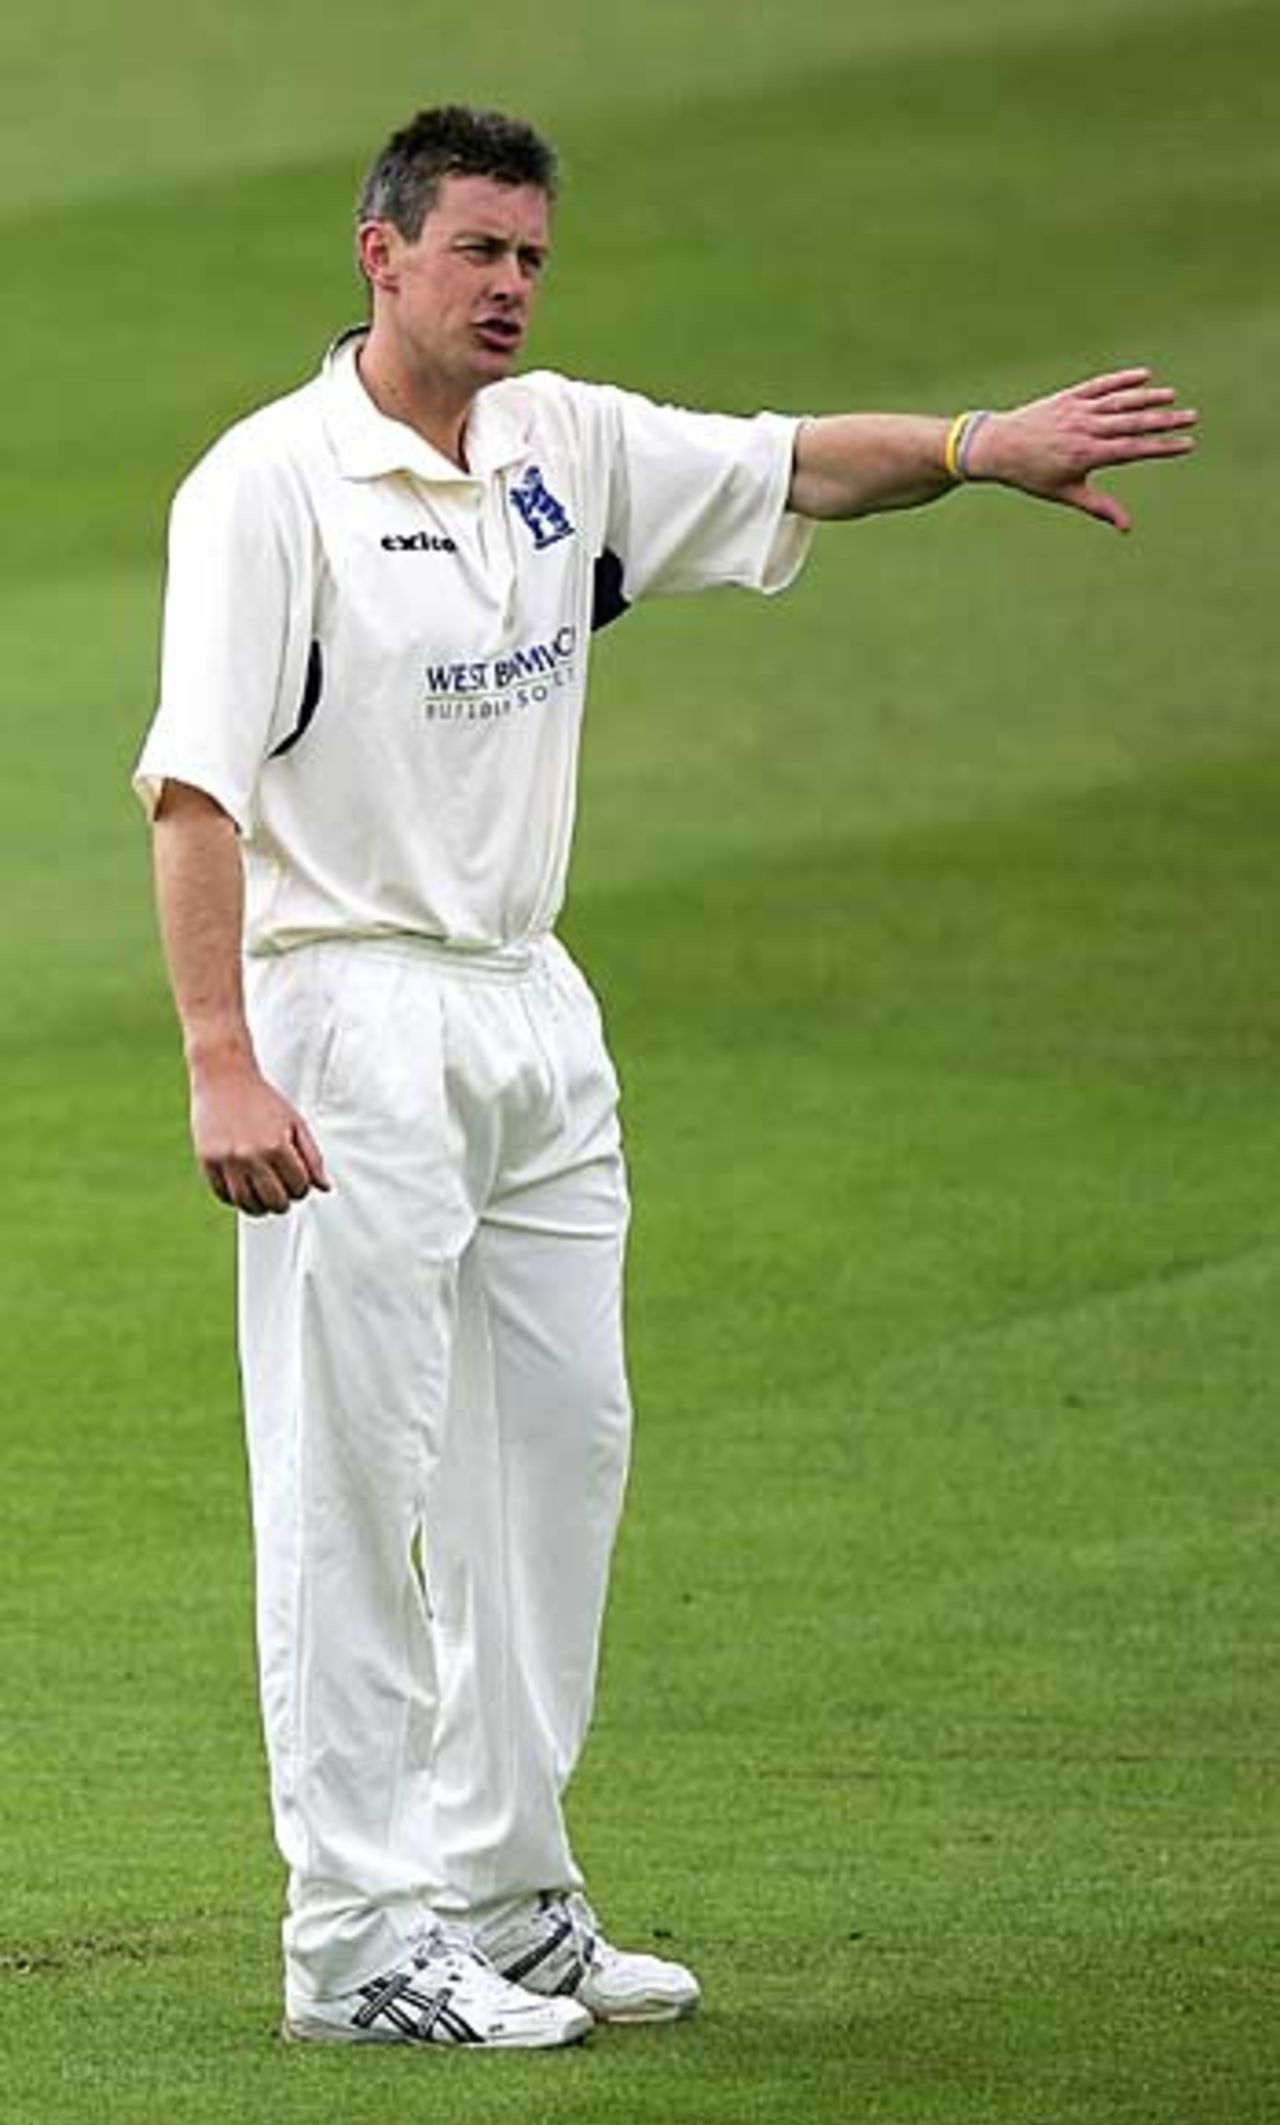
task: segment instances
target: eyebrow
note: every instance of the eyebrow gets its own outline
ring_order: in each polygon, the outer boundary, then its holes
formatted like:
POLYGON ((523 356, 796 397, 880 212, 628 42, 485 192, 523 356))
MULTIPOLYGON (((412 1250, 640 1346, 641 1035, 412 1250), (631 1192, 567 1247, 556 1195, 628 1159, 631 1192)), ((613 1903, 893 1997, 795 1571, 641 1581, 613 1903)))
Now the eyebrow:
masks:
POLYGON ((450 241, 453 247, 479 243, 502 249, 511 249, 544 257, 549 251, 549 243, 512 237, 490 230, 465 228, 455 232, 450 241))

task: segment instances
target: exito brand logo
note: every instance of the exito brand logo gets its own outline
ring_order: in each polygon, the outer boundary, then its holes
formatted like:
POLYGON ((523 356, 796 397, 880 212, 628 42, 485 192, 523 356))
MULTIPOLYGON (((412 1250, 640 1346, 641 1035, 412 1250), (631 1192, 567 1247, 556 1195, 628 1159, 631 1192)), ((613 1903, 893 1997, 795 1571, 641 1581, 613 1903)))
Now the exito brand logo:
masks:
POLYGON ((425 666, 426 694, 423 710, 427 720, 435 722, 465 721, 473 723, 500 720, 517 711, 541 706, 576 681, 578 629, 567 624, 547 640, 527 644, 500 656, 454 663, 432 663, 425 666))
POLYGON ((380 539, 381 548, 388 552, 425 552, 454 554, 458 551, 456 541, 450 536, 419 531, 409 534, 385 534, 380 539))

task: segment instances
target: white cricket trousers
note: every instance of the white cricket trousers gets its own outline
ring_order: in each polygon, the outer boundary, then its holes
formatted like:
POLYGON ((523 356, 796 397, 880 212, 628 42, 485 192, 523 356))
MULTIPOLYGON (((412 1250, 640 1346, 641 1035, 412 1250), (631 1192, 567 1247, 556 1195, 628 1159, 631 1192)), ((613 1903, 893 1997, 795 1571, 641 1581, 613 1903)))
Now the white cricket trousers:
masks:
POLYGON ((240 1221, 240 1337, 255 1529, 260 1677, 276 1836, 290 1874, 284 1940, 287 1999, 294 2005, 348 1991, 400 1957, 426 1906, 464 1916, 528 1893, 581 1886, 563 1823, 562 1797, 589 1724, 609 1561, 623 1495, 631 1425, 620 1328, 628 1202, 617 1115, 617 1086, 591 991, 561 945, 551 939, 470 955, 415 941, 325 942, 250 963, 249 1016, 263 1072, 309 1119, 333 1182, 280 1217, 240 1221))

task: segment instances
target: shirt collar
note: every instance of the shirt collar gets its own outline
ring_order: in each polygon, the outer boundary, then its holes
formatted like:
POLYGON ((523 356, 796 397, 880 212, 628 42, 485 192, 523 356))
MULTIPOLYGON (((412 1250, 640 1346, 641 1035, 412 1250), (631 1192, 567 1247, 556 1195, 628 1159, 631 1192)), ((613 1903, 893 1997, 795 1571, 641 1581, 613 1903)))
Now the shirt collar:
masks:
POLYGON ((341 474, 350 479, 368 479, 403 470, 426 481, 459 483, 481 479, 522 457, 528 431, 518 394, 514 401, 502 384, 487 387, 476 396, 467 418, 466 439, 469 467, 465 471, 426 441, 412 426, 381 413, 364 387, 356 363, 358 349, 366 335, 366 327, 352 327, 340 335, 327 352, 321 373, 325 423, 341 474))

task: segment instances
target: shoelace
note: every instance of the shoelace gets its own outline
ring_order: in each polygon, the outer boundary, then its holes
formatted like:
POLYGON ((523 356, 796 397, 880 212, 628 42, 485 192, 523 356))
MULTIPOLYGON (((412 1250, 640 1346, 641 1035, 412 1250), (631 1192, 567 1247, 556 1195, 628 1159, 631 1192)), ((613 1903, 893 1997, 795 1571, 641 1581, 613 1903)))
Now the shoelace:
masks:
POLYGON ((423 1920, 410 1936, 410 1953, 416 1966, 421 1967, 439 1956, 450 1956, 458 1960, 471 1962, 497 1977, 494 1966, 478 1947, 466 1928, 437 1918, 423 1920))
POLYGON ((595 1913, 585 1897, 578 1891, 563 1898, 563 1907, 570 1926, 573 1945, 585 1971, 602 1962, 602 1941, 595 1913))

